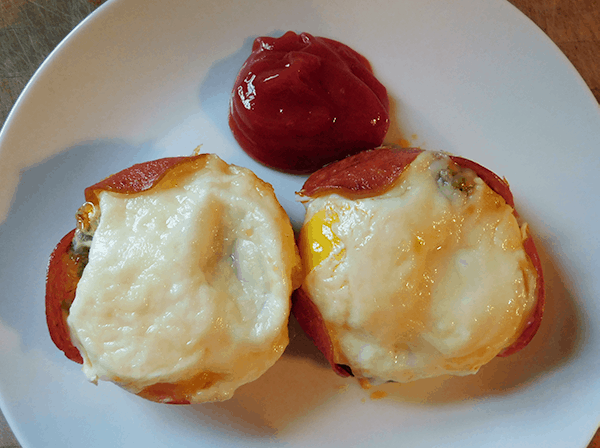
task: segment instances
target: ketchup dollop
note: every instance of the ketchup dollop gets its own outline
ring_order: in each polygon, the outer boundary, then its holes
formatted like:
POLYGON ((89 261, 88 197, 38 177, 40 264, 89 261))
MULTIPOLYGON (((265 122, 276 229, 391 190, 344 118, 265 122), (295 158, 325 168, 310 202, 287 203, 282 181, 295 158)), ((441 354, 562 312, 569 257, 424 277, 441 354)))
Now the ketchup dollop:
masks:
POLYGON ((268 166, 290 173, 310 173, 329 163, 371 148, 381 145, 389 126, 389 102, 386 89, 375 77, 366 58, 342 43, 323 37, 315 37, 307 33, 297 34, 291 31, 278 38, 260 37, 254 41, 251 55, 242 66, 235 83, 230 102, 229 125, 238 143, 254 159, 268 166))

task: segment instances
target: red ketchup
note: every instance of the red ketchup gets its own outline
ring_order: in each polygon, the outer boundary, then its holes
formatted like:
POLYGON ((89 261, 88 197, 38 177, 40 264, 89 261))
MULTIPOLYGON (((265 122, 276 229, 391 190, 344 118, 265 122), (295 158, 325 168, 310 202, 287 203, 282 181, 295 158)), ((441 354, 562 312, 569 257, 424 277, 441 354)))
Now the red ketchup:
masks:
POLYGON ((386 89, 374 76, 369 62, 361 55, 344 44, 322 37, 315 37, 307 33, 297 34, 290 31, 279 38, 259 37, 254 42, 251 55, 243 65, 235 83, 230 102, 229 125, 240 146, 254 159, 268 166, 290 173, 310 173, 329 163, 371 148, 381 145, 389 126, 389 102, 386 89))

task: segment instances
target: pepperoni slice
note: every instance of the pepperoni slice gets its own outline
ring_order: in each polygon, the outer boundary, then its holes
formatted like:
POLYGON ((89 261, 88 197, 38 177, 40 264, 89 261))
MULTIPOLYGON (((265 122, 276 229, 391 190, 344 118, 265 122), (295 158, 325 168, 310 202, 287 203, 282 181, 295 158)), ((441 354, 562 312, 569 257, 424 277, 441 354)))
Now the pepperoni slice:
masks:
POLYGON ((47 323, 51 338, 55 345, 71 360, 81 364, 83 360, 78 350, 72 343, 67 323, 67 319, 70 307, 74 299, 77 286, 85 260, 83 256, 75 254, 71 245, 75 233, 74 229, 62 238, 52 253, 50 258, 46 282, 46 295, 45 299, 47 323))

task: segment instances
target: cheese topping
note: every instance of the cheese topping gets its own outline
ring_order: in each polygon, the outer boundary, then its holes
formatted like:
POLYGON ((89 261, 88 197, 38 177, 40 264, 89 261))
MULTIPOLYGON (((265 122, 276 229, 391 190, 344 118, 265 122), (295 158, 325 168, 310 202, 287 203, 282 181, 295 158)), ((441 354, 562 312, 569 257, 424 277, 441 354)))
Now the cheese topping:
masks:
POLYGON ((68 319, 73 339, 84 359, 83 371, 92 382, 101 379, 113 381, 135 393, 155 399, 164 395, 196 402, 228 399, 237 387, 258 377, 279 358, 288 342, 287 325, 290 306, 289 299, 300 266, 289 219, 275 198, 271 187, 248 170, 230 165, 211 155, 204 168, 186 176, 182 181, 136 194, 100 193, 100 218, 92 240, 88 263, 83 272, 68 319))
POLYGON ((462 375, 474 373, 519 336, 536 302, 536 272, 523 247, 525 228, 521 229, 511 207, 470 170, 453 166, 448 156, 424 151, 404 172, 393 187, 382 195, 352 200, 333 193, 309 200, 299 243, 307 275, 303 287, 321 312, 333 344, 337 363, 349 365, 356 376, 403 382, 444 374, 462 375))

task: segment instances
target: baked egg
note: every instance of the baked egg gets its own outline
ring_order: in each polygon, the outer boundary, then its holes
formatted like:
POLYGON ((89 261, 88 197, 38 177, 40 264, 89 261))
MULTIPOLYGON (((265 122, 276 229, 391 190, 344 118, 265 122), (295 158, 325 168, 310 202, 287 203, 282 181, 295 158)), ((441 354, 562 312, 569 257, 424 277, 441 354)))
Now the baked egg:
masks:
POLYGON ((295 293, 294 313, 301 325, 325 355, 338 373, 381 381, 405 382, 447 374, 471 375, 496 356, 514 352, 528 343, 539 326, 544 305, 544 287, 540 262, 526 224, 518 222, 507 183, 484 168, 465 159, 430 151, 379 148, 326 167, 309 178, 298 197, 306 205, 306 214, 299 238, 299 246, 306 276, 301 288, 295 293))

